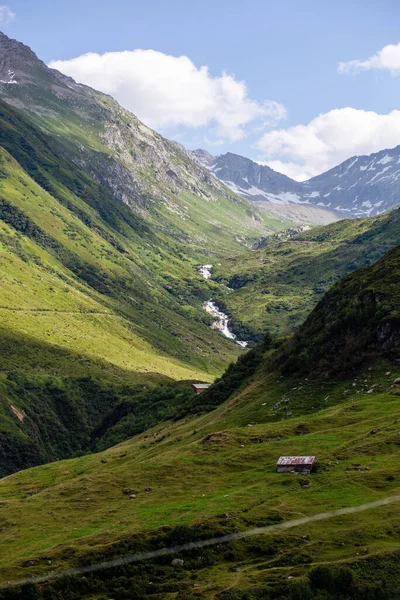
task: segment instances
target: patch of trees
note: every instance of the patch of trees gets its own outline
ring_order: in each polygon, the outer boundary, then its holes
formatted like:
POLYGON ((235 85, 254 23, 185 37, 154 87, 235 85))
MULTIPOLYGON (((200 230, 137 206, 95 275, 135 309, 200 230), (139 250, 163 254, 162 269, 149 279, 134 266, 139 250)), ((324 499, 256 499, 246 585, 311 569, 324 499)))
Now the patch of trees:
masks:
POLYGON ((264 353, 272 347, 272 338, 268 332, 264 338, 263 342, 259 344, 254 348, 239 357, 236 363, 231 363, 222 377, 216 380, 212 386, 205 392, 193 398, 192 404, 189 407, 190 412, 207 412, 212 410, 224 402, 245 383, 247 379, 255 373, 262 366, 264 353))

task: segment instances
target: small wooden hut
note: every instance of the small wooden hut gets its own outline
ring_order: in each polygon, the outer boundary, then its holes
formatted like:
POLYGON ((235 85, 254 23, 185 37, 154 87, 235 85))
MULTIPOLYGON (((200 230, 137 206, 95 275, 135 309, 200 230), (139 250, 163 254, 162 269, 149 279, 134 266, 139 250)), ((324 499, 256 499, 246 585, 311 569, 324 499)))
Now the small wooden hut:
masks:
POLYGON ((203 392, 209 388, 210 386, 210 384, 205 384, 200 383, 196 384, 193 384, 192 387, 196 394, 199 394, 203 392))
POLYGON ((316 462, 316 456, 283 456, 278 459, 277 465, 277 472, 282 473, 289 473, 310 474, 314 463, 316 462))

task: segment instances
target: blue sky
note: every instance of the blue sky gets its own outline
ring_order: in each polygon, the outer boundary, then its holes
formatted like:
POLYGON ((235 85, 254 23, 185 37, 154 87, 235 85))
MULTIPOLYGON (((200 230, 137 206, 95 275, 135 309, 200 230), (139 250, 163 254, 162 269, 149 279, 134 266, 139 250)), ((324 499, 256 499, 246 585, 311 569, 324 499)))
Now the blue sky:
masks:
POLYGON ((354 154, 367 153, 400 143, 400 116, 397 112, 400 95, 400 49, 398 66, 375 63, 345 67, 339 73, 337 64, 342 61, 365 61, 390 44, 400 44, 400 4, 394 0, 365 1, 285 0, 271 2, 267 0, 204 0, 197 2, 178 0, 115 0, 108 2, 89 0, 58 2, 51 0, 5 0, 15 17, 0 26, 6 34, 26 43, 46 62, 57 61, 57 67, 94 87, 104 88, 151 126, 191 148, 204 147, 214 153, 233 151, 267 163, 297 178, 304 178, 326 169, 354 154), (94 53, 90 61, 71 61, 87 53, 94 53), (107 65, 95 56, 111 52, 107 65), (139 49, 157 51, 153 53, 120 54, 139 49), (203 66, 209 67, 206 74, 198 71, 203 66), (182 55, 188 62, 177 62, 182 55), (353 111, 342 112, 347 107, 353 111))

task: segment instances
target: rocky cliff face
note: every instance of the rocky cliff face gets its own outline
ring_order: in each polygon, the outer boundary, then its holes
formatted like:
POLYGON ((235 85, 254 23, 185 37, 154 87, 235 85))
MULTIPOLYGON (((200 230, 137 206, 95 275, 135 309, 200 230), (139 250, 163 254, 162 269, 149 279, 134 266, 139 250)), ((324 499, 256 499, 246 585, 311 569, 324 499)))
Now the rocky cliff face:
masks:
MULTIPOLYGON (((174 213, 183 213, 177 199, 182 192, 193 194, 207 200, 217 201, 218 196, 234 199, 233 195, 214 175, 190 158, 183 147, 166 139, 146 126, 109 96, 77 83, 72 79, 46 66, 27 46, 0 33, 0 98, 26 113, 45 131, 56 136, 68 154, 80 167, 84 167, 91 176, 112 190, 114 195, 140 213, 154 210, 159 202, 174 213)), ((249 208, 256 220, 261 221, 256 208, 249 208)))
POLYGON ((343 218, 350 217, 374 216, 400 204, 400 146, 390 150, 386 150, 367 156, 353 157, 331 170, 305 182, 297 182, 266 166, 260 165, 246 158, 230 153, 214 157, 202 150, 196 150, 190 153, 194 160, 203 165, 234 191, 248 199, 276 204, 305 204, 335 211, 343 218))
POLYGON ((199 163, 203 165, 216 175, 219 179, 223 181, 232 189, 243 196, 253 200, 287 201, 292 200, 296 200, 295 195, 299 194, 302 189, 302 184, 294 181, 284 175, 277 172, 267 166, 263 166, 249 159, 229 152, 223 155, 214 157, 203 150, 196 150, 189 154, 199 163))

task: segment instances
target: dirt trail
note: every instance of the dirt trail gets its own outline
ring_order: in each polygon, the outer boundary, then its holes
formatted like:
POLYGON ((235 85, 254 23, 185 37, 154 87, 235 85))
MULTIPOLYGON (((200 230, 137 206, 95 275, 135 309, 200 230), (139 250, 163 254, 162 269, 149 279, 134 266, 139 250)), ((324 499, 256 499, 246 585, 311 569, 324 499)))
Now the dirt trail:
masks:
POLYGON ((49 573, 45 575, 34 577, 12 582, 8 581, 0 584, 0 589, 22 585, 30 582, 41 583, 69 576, 85 574, 146 560, 157 558, 225 543, 262 534, 275 532, 285 530, 317 521, 320 521, 339 516, 351 514, 373 509, 400 501, 400 495, 391 497, 353 507, 349 507, 297 519, 270 526, 256 528, 223 536, 185 544, 169 548, 164 548, 156 551, 144 552, 80 568, 74 568, 63 571, 49 573))

